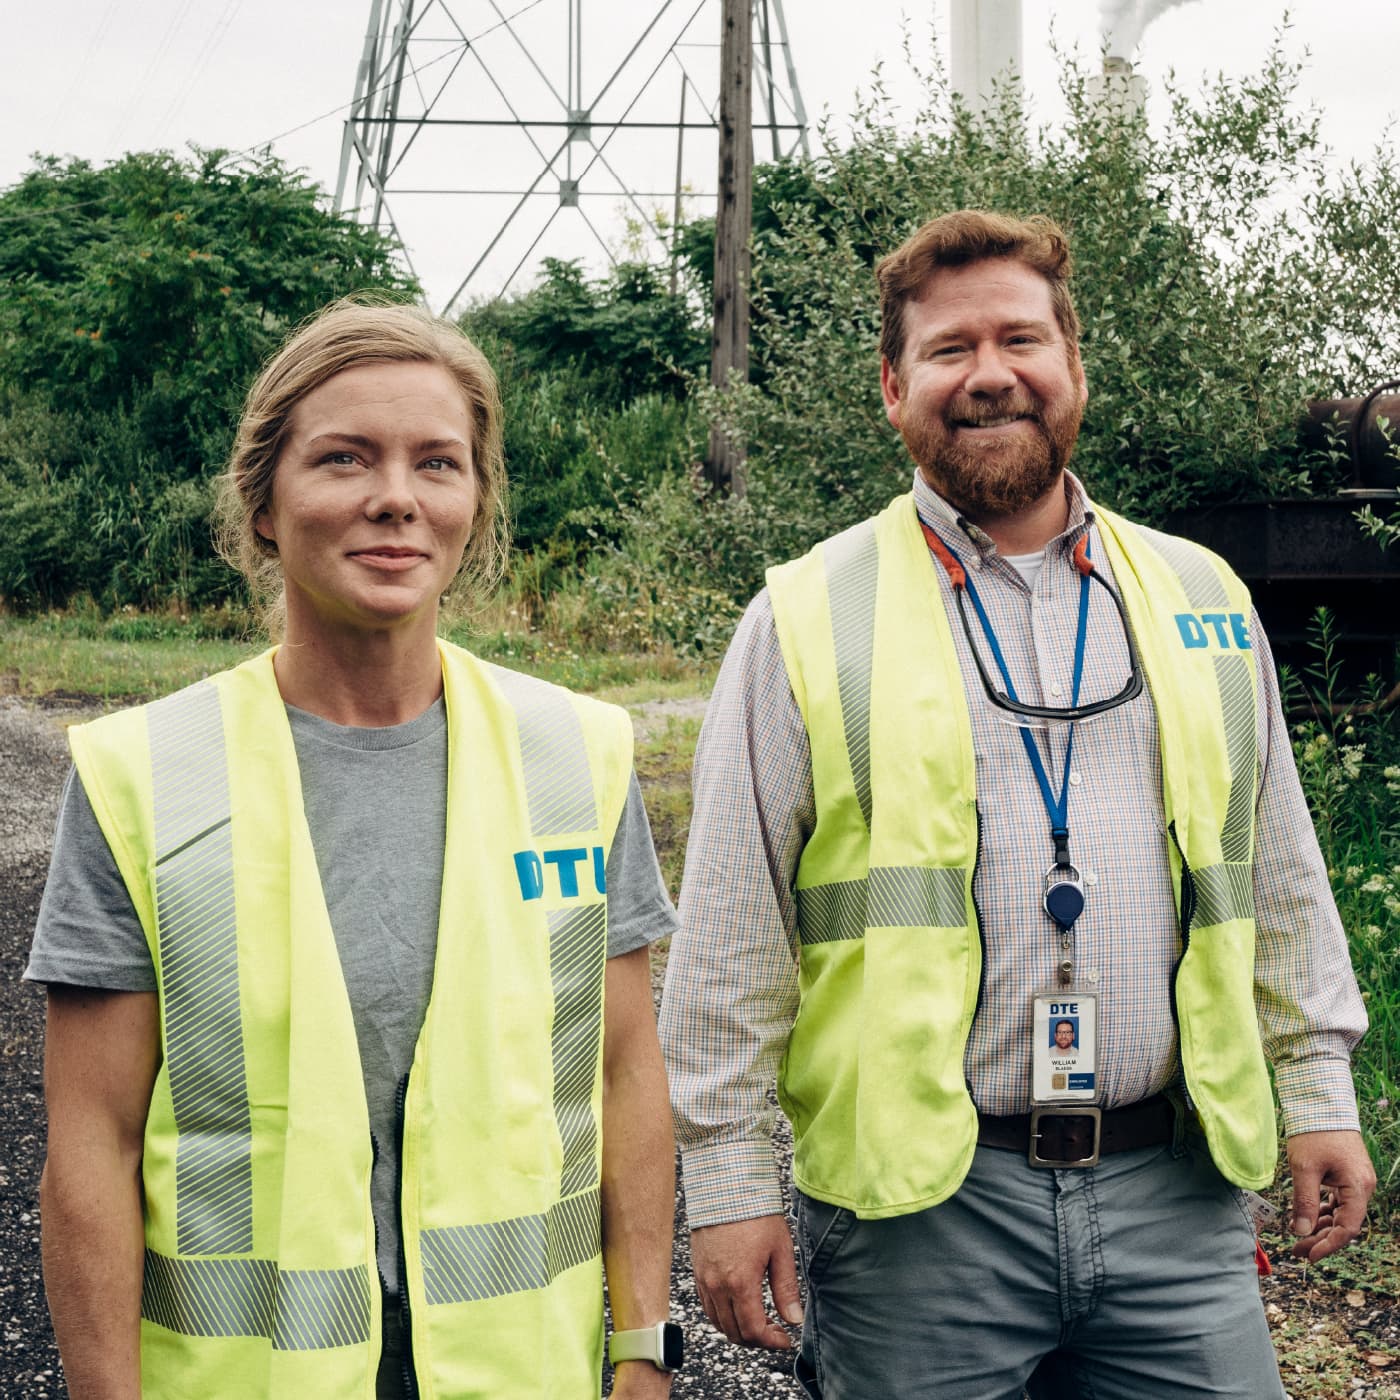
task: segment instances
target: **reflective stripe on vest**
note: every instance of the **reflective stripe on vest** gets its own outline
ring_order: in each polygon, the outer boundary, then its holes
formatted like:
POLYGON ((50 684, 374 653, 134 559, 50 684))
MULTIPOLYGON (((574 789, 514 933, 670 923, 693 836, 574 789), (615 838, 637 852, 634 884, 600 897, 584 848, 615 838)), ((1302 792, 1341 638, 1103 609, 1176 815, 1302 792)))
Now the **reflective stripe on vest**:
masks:
POLYGON ((967 873, 964 867, 925 868, 917 867, 873 867, 865 879, 810 886, 796 890, 800 938, 803 945, 862 938, 867 928, 950 927, 965 922, 964 891, 967 873))
POLYGON ((218 694, 204 682, 150 705, 147 712, 154 805, 156 897, 163 982, 166 1053, 179 1142, 177 1161, 178 1248, 182 1254, 236 1254, 252 1250, 251 1132, 242 1035, 226 751, 218 694))
MULTIPOLYGON (((155 878, 167 1064, 177 1131, 176 1208, 178 1247, 182 1255, 245 1255, 253 1248, 251 1132, 242 1031, 226 744, 218 692, 206 681, 147 706, 156 845, 155 878)), ((304 1350, 363 1343, 369 1339, 371 1290, 368 1269, 280 1271, 273 1260, 247 1258, 171 1258, 146 1250, 141 1314, 148 1320, 187 1336, 268 1338, 277 1349, 304 1350)))
MULTIPOLYGON (((546 1213, 481 1224, 425 1229, 422 1234, 424 1288, 430 1304, 459 1303, 546 1287, 562 1272, 601 1254, 600 1201, 596 1151, 601 1129, 592 1112, 593 1079, 602 1033, 602 1005, 596 993, 606 961, 606 904, 549 912, 550 968, 555 1014, 551 1035, 554 1113, 563 1149, 559 1202, 546 1213)), ((492 674, 516 712, 532 837, 536 840, 592 827, 596 822, 596 798, 578 715, 563 693, 500 667, 492 674)), ((587 851, 567 852, 587 860, 587 851)))
POLYGON ((280 1350, 308 1350, 364 1343, 369 1337, 370 1289, 367 1269, 280 1271, 274 1261, 248 1258, 208 1258, 172 1259, 148 1249, 144 1258, 143 1314, 148 1320, 184 1335, 206 1337, 264 1337, 280 1350))
MULTIPOLYGON (((1218 684, 1231 778, 1229 802, 1220 837, 1222 862, 1192 872, 1196 903, 1193 916, 1194 923, 1209 925, 1254 917, 1253 876, 1253 814, 1257 783, 1258 758, 1254 685, 1246 657, 1237 650, 1212 656, 1218 684)), ((1167 563, 1176 574, 1193 610, 1228 609, 1229 599, 1219 573, 1199 550, 1172 536, 1136 526, 1136 531, 1167 563)))

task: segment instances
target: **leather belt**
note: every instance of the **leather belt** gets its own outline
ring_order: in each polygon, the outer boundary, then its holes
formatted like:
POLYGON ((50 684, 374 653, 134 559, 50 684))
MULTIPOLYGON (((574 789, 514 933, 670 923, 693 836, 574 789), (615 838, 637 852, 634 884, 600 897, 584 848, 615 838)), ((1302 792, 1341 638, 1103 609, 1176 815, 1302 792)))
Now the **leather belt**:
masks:
POLYGON ((1065 1105, 1044 1106, 1029 1114, 996 1117, 979 1115, 978 1145, 1027 1153, 1031 1165, 1061 1167, 1090 1166, 1102 1155, 1173 1142, 1176 1126, 1176 1111, 1171 1101, 1161 1093, 1134 1104, 1111 1110, 1065 1105))

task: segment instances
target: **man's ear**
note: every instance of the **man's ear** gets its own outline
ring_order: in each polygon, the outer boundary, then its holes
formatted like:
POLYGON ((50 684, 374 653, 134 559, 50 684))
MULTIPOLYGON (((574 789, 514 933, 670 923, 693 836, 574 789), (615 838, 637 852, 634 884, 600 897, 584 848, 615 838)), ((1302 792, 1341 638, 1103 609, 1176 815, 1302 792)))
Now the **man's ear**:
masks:
POLYGON ((887 357, 881 356, 881 382, 882 394, 888 420, 895 429, 899 430, 901 426, 901 388, 898 372, 887 357))

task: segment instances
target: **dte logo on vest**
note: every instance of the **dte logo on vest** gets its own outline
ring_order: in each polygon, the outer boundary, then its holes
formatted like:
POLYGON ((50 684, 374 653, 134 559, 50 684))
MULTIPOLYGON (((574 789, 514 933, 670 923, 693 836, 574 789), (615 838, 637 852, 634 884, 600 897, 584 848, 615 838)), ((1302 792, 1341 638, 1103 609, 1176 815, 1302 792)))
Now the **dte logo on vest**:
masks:
POLYGON ((522 897, 527 902, 544 897, 546 875, 544 866, 550 866, 556 872, 560 897, 567 898, 580 897, 579 865, 586 861, 590 863, 593 886, 598 894, 606 893, 605 861, 603 847, 595 846, 590 849, 584 848, 564 848, 539 852, 526 850, 515 853, 513 859, 522 897))
POLYGON ((1222 649, 1253 649, 1245 614, 1212 612, 1194 613, 1176 613, 1175 619, 1184 647, 1194 649, 1216 646, 1222 649))

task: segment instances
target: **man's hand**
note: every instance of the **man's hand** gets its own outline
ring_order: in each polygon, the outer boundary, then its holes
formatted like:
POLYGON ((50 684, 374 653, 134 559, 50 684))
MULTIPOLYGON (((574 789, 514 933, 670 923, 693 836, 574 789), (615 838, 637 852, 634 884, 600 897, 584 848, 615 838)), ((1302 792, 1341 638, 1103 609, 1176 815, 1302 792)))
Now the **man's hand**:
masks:
POLYGON ((1354 1240, 1364 1224, 1367 1205, 1376 1185, 1376 1174, 1359 1132, 1352 1131, 1319 1131, 1290 1136, 1287 1146, 1292 1180, 1292 1229, 1299 1237, 1290 1251, 1296 1257, 1316 1263, 1354 1240))
POLYGON ((764 1308, 763 1283, 767 1277, 777 1312, 792 1326, 803 1320, 793 1243, 784 1215, 772 1214, 751 1219, 696 1228, 691 1235, 692 1264, 699 1296, 710 1321, 733 1342, 772 1349, 790 1349, 792 1344, 786 1333, 770 1317, 764 1308))

